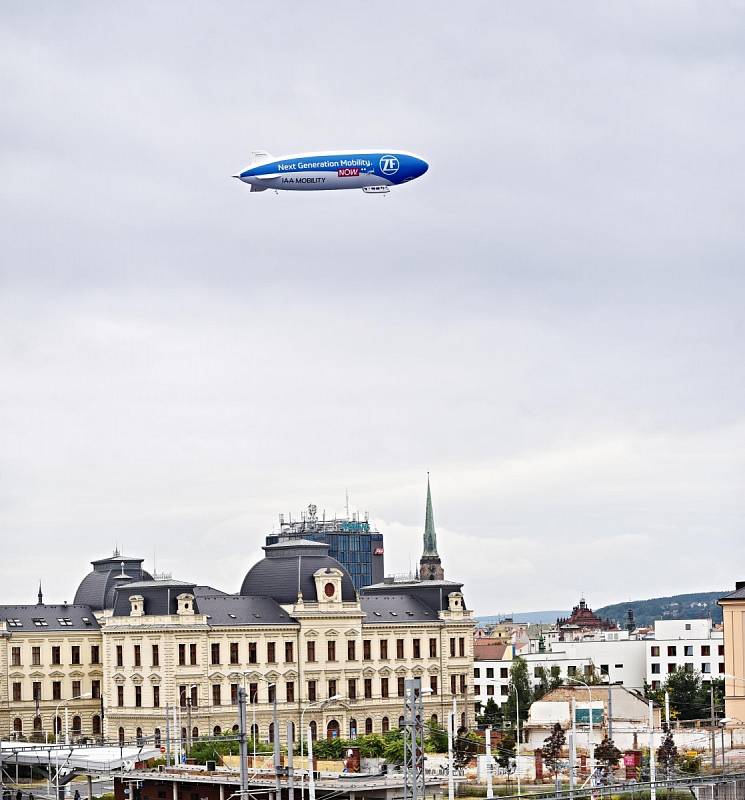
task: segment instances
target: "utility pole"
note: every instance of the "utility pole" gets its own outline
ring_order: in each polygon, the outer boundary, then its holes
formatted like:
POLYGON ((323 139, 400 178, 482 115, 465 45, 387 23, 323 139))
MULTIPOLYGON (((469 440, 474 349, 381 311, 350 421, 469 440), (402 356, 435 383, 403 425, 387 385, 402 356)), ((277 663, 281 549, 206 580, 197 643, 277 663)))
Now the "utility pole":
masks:
POLYGON ((170 705, 166 703, 166 766, 169 767, 171 766, 171 748, 170 725, 170 705))
POLYGON ((424 755, 423 704, 421 686, 421 678, 405 679, 404 704, 404 800, 424 800, 425 790, 424 755))
POLYGON ((716 742, 715 719, 714 692, 713 680, 710 684, 710 702, 711 724, 711 739, 712 761, 712 769, 716 769, 716 742))
POLYGON ((192 743, 192 718, 191 714, 192 710, 192 706, 191 697, 187 697, 187 719, 186 756, 188 757, 191 749, 192 743))
POLYGON ((570 734, 570 752, 569 771, 570 797, 573 800, 576 781, 576 706, 574 697, 571 698, 571 706, 572 726, 570 734))
POLYGON ((287 765, 288 787, 288 800, 294 800, 294 782, 293 759, 293 739, 294 725, 291 721, 287 721, 287 765))
POLYGON ((447 715, 448 752, 448 800, 454 800, 454 787, 453 764, 453 746, 455 718, 455 711, 449 711, 447 715))
POLYGON ((246 692, 244 688, 239 687, 238 692, 238 711, 239 717, 238 721, 239 733, 240 782, 240 788, 241 800, 247 800, 248 790, 247 755, 246 726, 246 692))
POLYGON ((491 800, 493 797, 492 772, 492 763, 491 736, 492 730, 491 726, 487 726, 485 733, 485 742, 486 748, 485 750, 486 760, 487 780, 486 795, 487 800, 491 800))
POLYGON ((307 751, 308 780, 309 796, 309 800, 316 800, 315 781, 313 758, 313 740, 311 728, 309 724, 307 731, 307 740, 308 744, 307 751))
POLYGON ((281 781, 280 777, 281 769, 280 744, 280 734, 278 725, 277 704, 277 686, 275 682, 273 686, 273 748, 275 779, 275 784, 276 800, 281 800, 281 781))
POLYGON ((649 759, 650 781, 650 800, 656 800, 656 788, 655 784, 656 778, 656 768, 654 746, 654 710, 653 701, 649 699, 649 759))
POLYGON ((613 741, 613 721, 612 698, 612 688, 609 684, 608 691, 608 738, 613 741))

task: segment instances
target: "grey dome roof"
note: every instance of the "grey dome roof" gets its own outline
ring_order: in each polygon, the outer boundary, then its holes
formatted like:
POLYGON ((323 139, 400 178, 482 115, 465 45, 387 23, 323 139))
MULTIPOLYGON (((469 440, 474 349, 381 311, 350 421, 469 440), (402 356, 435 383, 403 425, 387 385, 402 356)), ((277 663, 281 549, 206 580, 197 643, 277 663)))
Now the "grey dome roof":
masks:
POLYGON ((299 539, 284 541, 277 544, 262 547, 266 554, 265 558, 258 562, 248 571, 241 586, 240 595, 251 595, 269 597, 281 604, 295 603, 299 589, 304 599, 312 602, 317 600, 314 573, 323 568, 334 568, 342 571, 342 601, 353 603, 356 599, 356 592, 350 575, 341 563, 328 555, 329 545, 306 540, 299 539))
POLYGON ((152 576, 141 568, 144 559, 125 557, 116 553, 111 557, 91 562, 93 569, 81 582, 75 594, 74 603, 87 606, 98 611, 109 608, 113 608, 114 602, 115 588, 131 581, 152 580, 152 576))

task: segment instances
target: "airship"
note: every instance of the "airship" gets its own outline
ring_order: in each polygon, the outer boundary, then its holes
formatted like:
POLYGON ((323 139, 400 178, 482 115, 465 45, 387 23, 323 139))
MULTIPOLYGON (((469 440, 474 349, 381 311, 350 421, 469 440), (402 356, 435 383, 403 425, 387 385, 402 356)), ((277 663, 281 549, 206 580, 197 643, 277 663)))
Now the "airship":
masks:
POLYGON ((377 150, 373 151, 342 151, 303 153, 276 157, 264 151, 253 151, 248 168, 235 177, 250 185, 252 192, 260 192, 269 189, 289 191, 310 191, 348 189, 358 189, 371 194, 388 193, 390 188, 416 179, 428 170, 428 163, 420 157, 408 152, 393 150, 377 150))

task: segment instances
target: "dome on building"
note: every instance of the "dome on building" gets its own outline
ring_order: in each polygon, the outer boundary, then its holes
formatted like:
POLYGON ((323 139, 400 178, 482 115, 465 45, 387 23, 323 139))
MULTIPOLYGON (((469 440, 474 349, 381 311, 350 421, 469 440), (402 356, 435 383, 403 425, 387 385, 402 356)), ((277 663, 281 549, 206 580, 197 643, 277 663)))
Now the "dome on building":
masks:
POLYGON ((317 600, 314 574, 321 568, 333 568, 342 571, 341 589, 343 602, 352 602, 356 601, 356 592, 350 575, 341 563, 328 555, 329 545, 301 539, 286 541, 262 547, 267 555, 249 570, 242 583, 240 594, 269 597, 281 604, 288 604, 296 602, 299 590, 305 600, 313 602, 317 600))
POLYGON ((128 582, 148 580, 152 580, 152 576, 141 568, 144 559, 125 557, 116 552, 113 556, 92 562, 93 570, 82 580, 75 594, 74 604, 84 605, 98 611, 113 607, 115 588, 128 582))

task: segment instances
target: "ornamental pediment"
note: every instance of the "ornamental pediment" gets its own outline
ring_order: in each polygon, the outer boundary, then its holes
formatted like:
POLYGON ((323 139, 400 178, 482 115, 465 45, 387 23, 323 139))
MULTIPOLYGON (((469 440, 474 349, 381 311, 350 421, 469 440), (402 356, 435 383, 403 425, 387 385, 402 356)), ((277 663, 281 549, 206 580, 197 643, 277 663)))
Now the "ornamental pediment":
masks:
POLYGON ((379 670, 379 674, 383 676, 389 676, 392 672, 392 670, 388 667, 383 667, 379 670))
POLYGON ((49 675, 50 678, 54 679, 63 678, 65 677, 65 673, 61 671, 57 670, 53 670, 49 675))
POLYGON ((70 672, 70 677, 73 678, 81 678, 85 677, 85 673, 81 670, 78 669, 70 672))
POLYGON ((37 671, 32 672, 29 677, 33 679, 42 679, 46 677, 44 673, 37 670, 37 671))
MULTIPOLYGON (((245 673, 246 680, 253 682, 259 682, 264 678, 263 674, 255 670, 249 673, 245 673)), ((229 677, 232 679, 236 679, 241 680, 244 676, 243 674, 239 673, 232 673, 229 677)), ((272 673, 276 675, 278 673, 272 673)))
POLYGON ((434 665, 429 668, 429 670, 430 674, 437 675, 438 675, 440 671, 438 666, 434 665))
POLYGON ((362 675, 365 677, 373 677, 376 673, 374 669, 368 666, 364 670, 363 668, 362 675))
POLYGON ((425 671, 421 666, 417 665, 417 666, 413 668, 412 672, 415 677, 421 677, 421 676, 425 671))
POLYGON ((314 629, 309 629, 311 630, 306 631, 304 635, 307 638, 315 638, 319 636, 319 632, 318 631, 314 629))
POLYGON ((407 668, 403 666, 399 666, 395 671, 395 674, 401 676, 399 675, 404 675, 408 674, 408 672, 407 668))
POLYGON ((153 684, 160 684, 161 682, 161 677, 157 674, 151 674, 149 677, 149 681, 153 684))
POLYGON ((142 685, 143 681, 143 677, 140 673, 136 673, 132 675, 132 682, 136 685, 142 685))
POLYGON ((218 671, 209 674, 208 679, 212 681, 222 681, 225 679, 225 675, 218 671))
POLYGON ((336 637, 340 635, 340 632, 334 629, 331 629, 326 631, 326 636, 329 637, 336 637))
POLYGON ((350 629, 345 632, 345 636, 349 638, 354 638, 359 636, 360 635, 360 631, 354 629, 350 629))
POLYGON ((117 684, 119 685, 124 684, 126 679, 125 677, 126 676, 121 673, 117 673, 112 676, 112 680, 117 684))
POLYGON ((297 671, 291 669, 291 670, 286 671, 283 676, 286 679, 295 679, 299 676, 298 675, 297 671))
MULTIPOLYGON (((242 673, 236 672, 231 672, 228 676, 230 680, 234 682, 238 682, 242 680, 243 676, 242 673)), ((249 680, 251 676, 249 676, 249 680)))
POLYGON ((275 681, 280 677, 280 673, 275 670, 272 670, 266 674, 266 676, 269 680, 274 681, 275 681))

